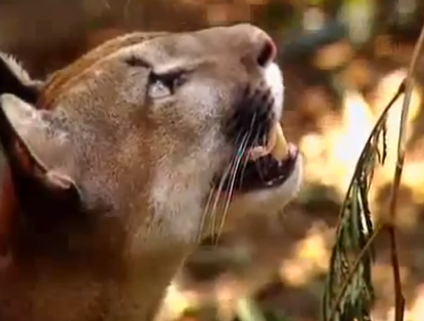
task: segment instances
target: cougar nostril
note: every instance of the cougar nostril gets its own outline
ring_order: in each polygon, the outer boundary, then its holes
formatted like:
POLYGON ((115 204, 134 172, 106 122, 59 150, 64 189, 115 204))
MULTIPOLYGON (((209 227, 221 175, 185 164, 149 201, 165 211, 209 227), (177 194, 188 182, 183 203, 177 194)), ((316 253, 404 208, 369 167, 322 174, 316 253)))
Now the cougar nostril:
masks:
POLYGON ((262 45, 261 49, 257 58, 257 62, 259 66, 264 67, 274 59, 276 54, 276 48, 274 42, 270 39, 266 39, 262 45))

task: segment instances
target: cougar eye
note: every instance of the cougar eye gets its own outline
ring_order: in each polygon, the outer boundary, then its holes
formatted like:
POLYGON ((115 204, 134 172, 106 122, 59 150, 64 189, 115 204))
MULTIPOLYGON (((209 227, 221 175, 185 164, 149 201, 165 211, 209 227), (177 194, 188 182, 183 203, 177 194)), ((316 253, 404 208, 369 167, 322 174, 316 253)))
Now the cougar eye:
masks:
POLYGON ((156 74, 153 72, 150 73, 149 78, 149 87, 148 92, 150 97, 154 99, 158 99, 166 97, 174 94, 177 89, 186 81, 186 75, 183 71, 174 72, 165 74, 156 74))

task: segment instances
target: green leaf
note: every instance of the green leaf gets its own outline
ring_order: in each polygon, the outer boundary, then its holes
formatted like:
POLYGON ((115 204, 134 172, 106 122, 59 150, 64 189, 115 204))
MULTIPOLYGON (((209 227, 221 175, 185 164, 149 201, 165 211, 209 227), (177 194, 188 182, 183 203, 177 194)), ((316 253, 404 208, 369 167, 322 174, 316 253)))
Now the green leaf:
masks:
POLYGON ((370 321, 370 308, 374 300, 374 293, 371 276, 371 268, 374 258, 374 252, 371 246, 369 251, 362 253, 363 248, 367 245, 374 231, 371 216, 371 211, 369 205, 368 196, 376 166, 384 163, 387 152, 385 114, 381 124, 374 129, 372 135, 364 147, 360 157, 353 177, 340 212, 340 217, 336 232, 336 238, 330 260, 330 269, 322 303, 322 321, 370 321), (356 258, 360 253, 363 254, 360 259, 356 258))

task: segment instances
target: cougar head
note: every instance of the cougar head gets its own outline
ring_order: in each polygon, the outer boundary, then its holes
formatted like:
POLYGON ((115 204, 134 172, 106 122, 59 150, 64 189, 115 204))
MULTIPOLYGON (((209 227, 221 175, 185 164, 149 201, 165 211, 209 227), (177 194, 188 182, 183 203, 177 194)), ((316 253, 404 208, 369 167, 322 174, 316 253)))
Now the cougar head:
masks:
POLYGON ((154 257, 170 269, 160 277, 167 282, 203 232, 208 233, 209 220, 220 212, 260 213, 279 210, 297 193, 301 180, 302 158, 294 145, 290 145, 288 156, 281 162, 268 155, 254 161, 246 156, 253 147, 266 144, 271 127, 282 117, 283 93, 283 78, 275 61, 275 45, 265 32, 249 24, 242 24, 229 27, 220 27, 185 33, 134 33, 111 40, 90 52, 68 67, 57 72, 44 83, 32 80, 4 55, 0 61, 0 140, 8 160, 19 208, 25 218, 18 224, 15 250, 17 254, 29 247, 49 257, 72 250, 90 253, 90 259, 106 260, 106 253, 122 258, 128 266, 139 257, 144 259, 137 266, 149 265, 154 269, 154 257), (167 256, 174 258, 168 262, 167 256))

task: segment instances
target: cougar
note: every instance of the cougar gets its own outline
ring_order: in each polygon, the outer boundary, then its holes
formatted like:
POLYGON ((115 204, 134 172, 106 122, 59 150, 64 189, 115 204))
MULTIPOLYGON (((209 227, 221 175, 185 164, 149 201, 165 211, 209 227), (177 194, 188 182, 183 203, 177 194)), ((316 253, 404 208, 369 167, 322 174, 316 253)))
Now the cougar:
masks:
POLYGON ((38 321, 149 320, 153 319, 169 283, 202 237, 222 231, 226 217, 252 215, 274 217, 296 194, 302 181, 302 156, 294 144, 287 144, 284 158, 273 157, 276 146, 268 146, 272 131, 282 116, 283 84, 281 71, 275 62, 276 48, 269 35, 249 23, 182 33, 130 33, 105 42, 65 68, 54 73, 45 80, 33 80, 17 61, 5 54, 0 55, 0 141, 7 160, 7 168, 3 172, 3 191, 0 216, 1 255, 0 276, 0 321, 38 321))

